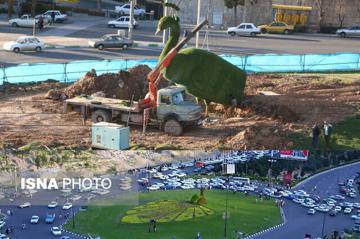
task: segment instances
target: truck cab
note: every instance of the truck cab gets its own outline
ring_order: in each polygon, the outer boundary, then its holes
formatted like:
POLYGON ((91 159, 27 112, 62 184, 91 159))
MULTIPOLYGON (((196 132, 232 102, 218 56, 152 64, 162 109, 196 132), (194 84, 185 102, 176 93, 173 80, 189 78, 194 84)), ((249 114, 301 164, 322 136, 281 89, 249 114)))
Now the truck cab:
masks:
POLYGON ((197 104, 189 99, 189 95, 187 95, 185 87, 181 86, 171 86, 166 88, 158 90, 157 95, 157 100, 156 115, 158 120, 162 122, 161 124, 164 131, 167 133, 174 135, 180 135, 182 132, 182 126, 189 125, 196 125, 201 118, 201 114, 202 110, 200 105, 197 104))

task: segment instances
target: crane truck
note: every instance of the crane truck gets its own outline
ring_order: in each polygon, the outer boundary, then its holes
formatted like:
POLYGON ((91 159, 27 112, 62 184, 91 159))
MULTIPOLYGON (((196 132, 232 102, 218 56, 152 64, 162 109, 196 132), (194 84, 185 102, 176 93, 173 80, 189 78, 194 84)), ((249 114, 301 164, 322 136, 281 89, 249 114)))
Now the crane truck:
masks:
POLYGON ((65 113, 74 110, 80 112, 84 120, 91 115, 93 123, 102 122, 110 122, 114 119, 117 119, 128 124, 142 125, 144 129, 149 125, 157 126, 166 133, 170 135, 181 135, 183 131, 183 126, 195 126, 199 124, 202 114, 201 106, 191 101, 186 93, 186 88, 182 86, 171 86, 161 89, 157 89, 162 77, 162 70, 169 66, 172 60, 185 44, 204 26, 209 23, 205 20, 198 25, 170 51, 156 67, 148 74, 147 79, 149 83, 149 92, 145 98, 139 101, 116 99, 102 97, 88 96, 81 96, 66 100, 65 105, 65 113))

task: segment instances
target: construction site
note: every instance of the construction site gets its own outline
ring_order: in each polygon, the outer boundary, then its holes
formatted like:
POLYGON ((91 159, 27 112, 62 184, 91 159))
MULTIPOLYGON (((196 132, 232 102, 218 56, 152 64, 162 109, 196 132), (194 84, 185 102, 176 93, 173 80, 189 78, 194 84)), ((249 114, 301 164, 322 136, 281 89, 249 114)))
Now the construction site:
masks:
MULTIPOLYGON (((360 100, 360 74, 280 74, 276 75, 249 75, 245 89, 244 106, 233 108, 213 103, 209 104, 209 117, 203 120, 200 126, 185 127, 183 134, 179 136, 168 135, 155 127, 148 127, 144 134, 142 126, 130 126, 130 144, 132 148, 157 149, 165 148, 180 149, 207 149, 226 148, 249 149, 282 148, 292 148, 296 146, 289 136, 297 133, 306 134, 315 122, 321 123, 325 120, 334 123, 341 122, 350 117, 356 117, 360 100), (277 93, 273 95, 261 95, 264 91, 277 93)), ((117 74, 107 74, 98 76, 86 75, 79 81, 71 85, 55 82, 46 82, 38 84, 7 85, 1 86, 1 96, 2 106, 0 110, 2 117, 0 129, 0 142, 2 147, 17 147, 38 141, 47 146, 62 147, 76 147, 87 148, 91 147, 91 131, 92 119, 83 121, 79 112, 64 113, 64 102, 60 96, 74 97, 85 94, 89 95, 100 92, 107 97, 122 99, 130 99, 133 94, 136 99, 144 98, 147 92, 147 82, 145 78, 150 69, 145 66, 140 66, 128 72, 121 72, 117 74)))

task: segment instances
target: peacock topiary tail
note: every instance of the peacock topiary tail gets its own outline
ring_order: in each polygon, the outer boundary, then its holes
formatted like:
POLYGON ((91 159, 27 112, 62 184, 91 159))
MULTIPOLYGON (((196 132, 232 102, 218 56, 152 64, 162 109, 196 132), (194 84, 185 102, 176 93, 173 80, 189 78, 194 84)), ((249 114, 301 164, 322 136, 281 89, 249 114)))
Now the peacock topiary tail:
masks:
POLYGON ((162 31, 167 29, 170 28, 170 36, 163 49, 159 57, 159 61, 161 61, 171 49, 175 47, 179 40, 180 34, 180 28, 179 19, 176 17, 169 16, 165 16, 160 19, 158 25, 158 31, 162 31))

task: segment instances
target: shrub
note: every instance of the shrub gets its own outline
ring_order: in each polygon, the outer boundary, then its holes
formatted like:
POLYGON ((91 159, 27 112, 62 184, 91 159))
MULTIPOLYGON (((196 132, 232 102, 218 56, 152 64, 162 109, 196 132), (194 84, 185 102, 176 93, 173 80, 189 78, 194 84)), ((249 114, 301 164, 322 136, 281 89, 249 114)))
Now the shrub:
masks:
POLYGON ((193 204, 197 204, 199 199, 201 198, 196 194, 195 194, 191 197, 190 202, 193 204))

